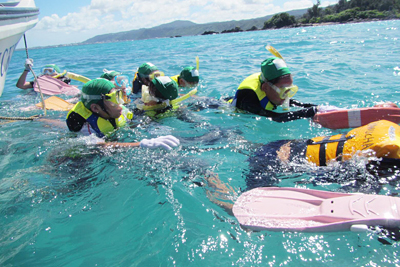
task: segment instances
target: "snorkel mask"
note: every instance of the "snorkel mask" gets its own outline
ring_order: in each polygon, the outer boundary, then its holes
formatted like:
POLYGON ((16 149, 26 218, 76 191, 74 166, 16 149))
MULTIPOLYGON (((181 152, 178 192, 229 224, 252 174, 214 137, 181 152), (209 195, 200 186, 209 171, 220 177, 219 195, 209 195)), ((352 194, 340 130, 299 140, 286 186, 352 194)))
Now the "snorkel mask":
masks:
POLYGON ((45 65, 42 69, 42 73, 43 75, 47 75, 54 76, 61 73, 61 71, 59 67, 57 65, 53 64, 49 64, 45 65))
POLYGON ((132 90, 133 89, 129 86, 130 84, 130 79, 128 75, 124 75, 120 74, 122 75, 118 75, 113 78, 114 83, 116 84, 117 88, 121 88, 124 89, 126 96, 128 96, 131 94, 132 90))
POLYGON ((281 99, 287 99, 291 98, 296 94, 298 90, 298 86, 294 85, 292 85, 288 87, 278 87, 275 85, 269 82, 268 81, 268 85, 278 94, 281 99))
POLYGON ((187 88, 193 88, 198 86, 198 82, 189 82, 183 79, 182 79, 184 84, 183 85, 182 87, 187 88))
POLYGON ((124 101, 123 92, 120 90, 116 90, 108 94, 103 95, 99 96, 104 100, 110 101, 114 104, 119 105, 121 105, 125 103, 124 101))
POLYGON ((44 75, 48 75, 53 76, 59 73, 53 68, 51 67, 44 67, 42 70, 42 74, 44 75))
POLYGON ((89 95, 84 93, 83 92, 81 97, 86 101, 89 102, 93 100, 104 100, 99 102, 98 103, 102 108, 105 112, 103 101, 108 101, 112 102, 112 104, 116 105, 120 105, 124 104, 123 95, 123 94, 121 90, 116 90, 108 94, 94 95, 89 95))
POLYGON ((128 87, 128 86, 130 83, 130 79, 128 75, 124 75, 120 74, 122 75, 116 75, 113 80, 114 80, 115 84, 120 87, 122 88, 124 87, 128 87))

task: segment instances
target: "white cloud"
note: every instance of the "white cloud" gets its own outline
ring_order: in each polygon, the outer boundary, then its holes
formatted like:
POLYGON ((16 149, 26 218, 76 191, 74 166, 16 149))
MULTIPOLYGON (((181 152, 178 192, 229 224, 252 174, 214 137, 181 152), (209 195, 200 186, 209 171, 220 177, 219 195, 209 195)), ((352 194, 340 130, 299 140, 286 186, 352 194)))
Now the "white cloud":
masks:
POLYGON ((314 5, 313 1, 309 0, 302 0, 300 1, 289 1, 285 3, 284 2, 283 9, 286 11, 301 9, 310 8, 314 5))
MULTIPOLYGON (((249 19, 297 9, 310 8, 314 4, 312 0, 296 0, 285 2, 280 6, 273 5, 273 0, 211 0, 207 1, 201 0, 172 0, 168 1, 162 0, 144 0, 140 1, 124 0, 92 0, 90 4, 81 8, 77 12, 69 13, 61 18, 56 14, 43 17, 32 31, 48 32, 53 34, 62 32, 66 35, 72 35, 87 36, 80 41, 85 40, 99 34, 132 30, 142 28, 148 28, 156 26, 176 20, 188 20, 198 23, 204 23, 220 21, 249 19)), ((321 5, 335 4, 338 1, 332 1, 323 1, 321 5)), ((68 40, 63 43, 70 43, 68 40)))
POLYGON ((100 20, 102 14, 99 10, 95 10, 85 7, 78 13, 69 13, 65 16, 61 18, 56 14, 42 18, 36 26, 35 29, 40 30, 47 30, 51 32, 63 31, 66 32, 75 32, 89 30, 101 27, 102 23, 100 20))
POLYGON ((272 0, 233 0, 229 1, 223 0, 204 1, 198 0, 172 0, 168 2, 164 0, 142 1, 121 0, 117 1, 105 0, 92 0, 91 4, 82 8, 77 12, 67 14, 66 16, 60 17, 56 14, 42 18, 36 27, 39 30, 73 32, 91 31, 95 29, 107 32, 113 32, 137 29, 151 27, 176 20, 190 20, 199 23, 204 23, 216 21, 249 19, 268 15, 282 10, 272 5, 272 0))
MULTIPOLYGON (((294 10, 299 9, 306 9, 310 8, 315 4, 318 2, 314 0, 301 0, 299 1, 289 1, 284 3, 283 8, 286 11, 294 10)), ((331 5, 337 4, 338 1, 333 0, 331 1, 321 1, 321 3, 320 7, 325 7, 331 5)))
POLYGON ((338 1, 321 1, 321 7, 326 7, 330 5, 334 5, 338 3, 338 1))

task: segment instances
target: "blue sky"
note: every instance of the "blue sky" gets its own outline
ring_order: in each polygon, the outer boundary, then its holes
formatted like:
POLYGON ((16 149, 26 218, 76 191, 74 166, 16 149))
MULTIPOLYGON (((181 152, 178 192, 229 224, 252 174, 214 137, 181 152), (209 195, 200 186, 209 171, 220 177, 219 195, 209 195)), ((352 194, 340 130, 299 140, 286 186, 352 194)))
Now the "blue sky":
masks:
MULTIPOLYGON (((27 32, 28 43, 30 47, 73 43, 82 42, 96 35, 152 27, 177 20, 188 20, 199 24, 211 22, 248 19, 255 18, 287 11, 312 7, 316 0, 167 0, 144 0, 140 1, 124 0, 67 0, 63 1, 47 0, 35 0, 36 6, 40 8, 39 22, 33 29, 27 32)), ((321 0, 321 6, 336 4, 339 0, 321 0)))

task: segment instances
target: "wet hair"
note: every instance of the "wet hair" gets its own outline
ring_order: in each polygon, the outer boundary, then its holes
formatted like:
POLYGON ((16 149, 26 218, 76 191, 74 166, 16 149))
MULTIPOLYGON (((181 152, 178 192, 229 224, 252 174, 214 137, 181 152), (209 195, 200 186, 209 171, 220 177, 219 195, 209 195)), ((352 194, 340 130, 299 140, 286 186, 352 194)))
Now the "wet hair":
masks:
POLYGON ((98 104, 103 111, 107 114, 109 115, 109 114, 106 109, 105 106, 104 99, 99 100, 97 103, 95 103, 93 104, 98 104))

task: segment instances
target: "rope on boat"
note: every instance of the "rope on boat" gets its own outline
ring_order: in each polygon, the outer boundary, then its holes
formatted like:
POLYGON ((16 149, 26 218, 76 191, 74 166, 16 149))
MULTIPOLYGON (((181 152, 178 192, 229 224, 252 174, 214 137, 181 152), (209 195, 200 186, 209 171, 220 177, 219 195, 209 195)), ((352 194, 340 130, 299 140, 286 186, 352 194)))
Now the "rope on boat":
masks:
POLYGON ((0 120, 33 120, 39 118, 39 116, 37 115, 33 115, 35 116, 27 117, 10 117, 0 116, 0 120))
MULTIPOLYGON (((36 75, 33 70, 31 66, 29 66, 30 70, 31 71, 38 86, 41 98, 43 108, 44 112, 44 116, 46 116, 46 108, 43 96, 39 82, 36 75)), ((29 59, 28 50, 26 39, 25 33, 23 36, 24 36, 25 49, 26 51, 27 59, 29 59)))

